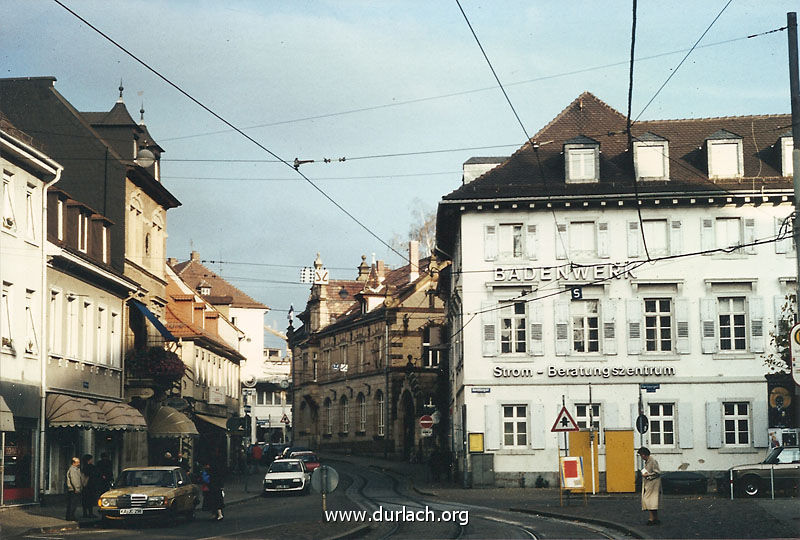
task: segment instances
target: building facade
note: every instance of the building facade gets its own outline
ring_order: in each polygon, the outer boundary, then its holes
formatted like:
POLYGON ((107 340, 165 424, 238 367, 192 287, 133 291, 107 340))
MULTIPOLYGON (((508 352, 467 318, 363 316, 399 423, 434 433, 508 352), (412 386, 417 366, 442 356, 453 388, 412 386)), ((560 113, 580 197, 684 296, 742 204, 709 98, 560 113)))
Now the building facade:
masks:
MULTIPOLYGON (((441 265, 434 258, 419 259, 417 243, 412 243, 409 256, 410 264, 394 270, 386 268, 382 260, 368 267, 363 258, 355 280, 322 280, 313 285, 307 306, 299 316, 303 324, 299 329, 289 328, 289 341, 292 352, 293 411, 294 415, 293 440, 297 444, 306 444, 314 448, 407 457, 427 455, 440 447, 447 414, 444 363, 439 361, 442 345, 443 305, 435 295, 441 265), (425 434, 421 430, 417 421, 424 414, 434 415, 440 422, 425 434)), ((314 266, 318 277, 325 274, 319 256, 314 266)))
POLYGON ((648 445, 664 470, 686 469, 708 473, 759 459, 767 447, 771 407, 765 359, 776 351, 771 335, 794 294, 796 283, 789 217, 792 211, 790 116, 784 115, 636 122, 629 152, 625 117, 590 93, 583 93, 509 159, 444 197, 438 208, 437 251, 452 261, 452 269, 442 281, 451 331, 452 445, 469 484, 475 461, 467 448, 469 434, 481 434, 494 469, 494 482, 503 485, 532 485, 538 476, 556 481, 555 454, 565 441, 551 430, 563 403, 580 428, 594 428, 602 480, 606 465, 605 434, 612 430, 633 428, 640 413, 649 419, 649 431, 635 434, 635 445, 648 445))

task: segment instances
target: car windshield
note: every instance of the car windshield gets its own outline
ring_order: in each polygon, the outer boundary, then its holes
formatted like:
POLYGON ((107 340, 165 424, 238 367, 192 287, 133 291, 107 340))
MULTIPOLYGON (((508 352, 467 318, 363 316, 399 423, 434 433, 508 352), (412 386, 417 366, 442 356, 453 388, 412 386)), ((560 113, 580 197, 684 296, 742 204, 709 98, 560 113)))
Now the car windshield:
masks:
POLYGON ((151 470, 127 470, 122 472, 116 484, 116 487, 158 486, 159 487, 174 487, 174 479, 171 471, 151 470))
POLYGON ((297 457, 306 463, 314 462, 318 462, 317 456, 312 454, 304 454, 297 456, 297 457))
POLYGON ((297 462, 273 462, 270 466, 268 472, 271 473, 294 472, 301 472, 301 465, 297 462))

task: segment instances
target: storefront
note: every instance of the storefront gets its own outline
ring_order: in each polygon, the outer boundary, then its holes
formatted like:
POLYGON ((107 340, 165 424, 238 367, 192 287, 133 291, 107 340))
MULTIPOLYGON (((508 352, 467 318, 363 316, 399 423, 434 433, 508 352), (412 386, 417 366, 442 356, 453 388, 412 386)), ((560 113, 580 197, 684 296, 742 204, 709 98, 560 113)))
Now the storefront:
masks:
MULTIPOLYGON (((148 447, 151 465, 159 465, 164 463, 166 452, 174 458, 180 453, 193 465, 196 460, 195 454, 197 438, 200 434, 194 423, 185 414, 169 406, 162 406, 154 413, 148 425, 148 447)), ((207 446, 205 439, 202 447, 207 446)))
POLYGON ((36 480, 36 470, 38 451, 37 437, 38 427, 37 388, 32 386, 10 383, 0 383, 0 449, 0 477, 0 505, 13 505, 33 502, 37 499, 36 480))

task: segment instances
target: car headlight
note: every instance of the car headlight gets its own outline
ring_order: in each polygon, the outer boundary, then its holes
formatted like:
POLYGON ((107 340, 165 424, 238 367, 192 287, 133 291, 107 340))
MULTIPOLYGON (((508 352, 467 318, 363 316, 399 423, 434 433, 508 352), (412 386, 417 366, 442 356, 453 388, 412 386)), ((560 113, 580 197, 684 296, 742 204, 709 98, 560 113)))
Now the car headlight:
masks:
POLYGON ((154 507, 163 506, 166 504, 166 498, 163 496, 154 496, 152 497, 148 497, 147 505, 150 507, 154 507))
POLYGON ((294 479, 293 478, 292 483, 301 483, 301 480, 299 479, 294 479))
POLYGON ((270 485, 274 482, 271 480, 265 479, 264 482, 266 484, 270 485))
POLYGON ((99 506, 106 508, 107 507, 112 507, 117 506, 117 502, 116 498, 112 498, 104 497, 97 502, 99 502, 99 506))

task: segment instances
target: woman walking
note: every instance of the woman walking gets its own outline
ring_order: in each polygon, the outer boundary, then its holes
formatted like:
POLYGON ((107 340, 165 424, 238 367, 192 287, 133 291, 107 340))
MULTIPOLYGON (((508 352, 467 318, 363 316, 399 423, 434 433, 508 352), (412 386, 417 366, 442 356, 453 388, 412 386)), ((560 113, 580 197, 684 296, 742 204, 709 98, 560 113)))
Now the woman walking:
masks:
POLYGON ((651 455, 649 449, 645 447, 641 447, 637 452, 644 462, 644 466, 642 470, 642 495, 641 499, 642 509, 649 511, 649 519, 646 525, 649 526, 660 525, 660 521, 658 518, 658 510, 660 505, 661 491, 660 467, 655 459, 651 455))
POLYGON ((223 518, 224 499, 223 482, 223 477, 221 469, 217 466, 209 467, 210 479, 208 484, 209 488, 208 494, 209 500, 209 505, 208 509, 212 512, 212 519, 220 522, 223 518))

